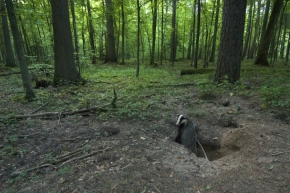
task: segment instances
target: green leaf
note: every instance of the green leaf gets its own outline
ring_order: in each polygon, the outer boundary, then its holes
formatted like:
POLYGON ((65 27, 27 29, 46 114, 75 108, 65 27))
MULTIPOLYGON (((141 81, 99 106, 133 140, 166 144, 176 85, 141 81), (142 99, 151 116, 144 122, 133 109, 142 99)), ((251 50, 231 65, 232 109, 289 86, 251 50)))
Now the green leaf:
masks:
POLYGON ((269 169, 272 170, 274 167, 272 164, 269 169))
POLYGON ((211 186, 210 184, 206 186, 206 190, 210 190, 211 186))

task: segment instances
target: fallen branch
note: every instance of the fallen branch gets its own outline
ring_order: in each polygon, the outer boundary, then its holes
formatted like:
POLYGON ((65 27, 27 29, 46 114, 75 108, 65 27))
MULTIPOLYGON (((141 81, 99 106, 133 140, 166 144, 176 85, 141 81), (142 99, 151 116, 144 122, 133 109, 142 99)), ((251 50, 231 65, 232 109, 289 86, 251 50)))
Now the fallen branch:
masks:
POLYGON ((97 151, 93 151, 93 152, 87 155, 85 155, 68 160, 67 159, 76 155, 80 153, 84 149, 79 149, 75 151, 59 157, 57 158, 61 158, 60 160, 56 160, 50 163, 44 163, 39 165, 35 167, 33 167, 23 171, 17 171, 12 173, 11 176, 13 178, 14 178, 23 173, 31 172, 32 171, 43 168, 44 167, 53 167, 54 169, 58 169, 64 165, 73 161, 83 159, 89 157, 98 153, 104 152, 111 148, 110 147, 105 149, 97 151), (58 165, 56 164, 63 162, 62 164, 58 165), (65 161, 66 159, 68 161, 65 161))
POLYGON ((59 122, 61 117, 65 117, 69 115, 72 115, 86 113, 96 113, 94 112, 99 111, 101 112, 106 111, 105 109, 110 107, 115 108, 116 108, 117 95, 115 89, 115 88, 113 89, 114 95, 114 96, 111 103, 101 106, 97 107, 99 106, 89 108, 85 108, 72 111, 68 111, 64 112, 63 111, 59 112, 48 112, 36 114, 35 114, 15 115, 3 117, 0 117, 0 119, 5 119, 3 120, 12 119, 19 119, 30 118, 43 117, 54 116, 58 116, 59 122))
POLYGON ((275 152, 272 154, 270 155, 272 156, 276 156, 281 155, 286 153, 290 153, 290 151, 286 151, 288 152, 275 152))
POLYGON ((48 102, 46 103, 35 110, 30 113, 30 114, 34 114, 40 110, 44 107, 48 105, 48 102))

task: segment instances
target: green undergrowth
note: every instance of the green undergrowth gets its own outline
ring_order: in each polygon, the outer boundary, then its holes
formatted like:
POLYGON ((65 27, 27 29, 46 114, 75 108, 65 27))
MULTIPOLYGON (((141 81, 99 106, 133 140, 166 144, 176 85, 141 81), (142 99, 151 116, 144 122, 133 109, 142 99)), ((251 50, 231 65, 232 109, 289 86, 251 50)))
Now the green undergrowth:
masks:
MULTIPOLYGON (((23 98, 21 79, 10 76, 6 80, 13 85, 2 92, 1 97, 14 103, 20 102, 34 109, 48 103, 48 105, 42 108, 42 112, 62 112, 76 110, 81 108, 94 107, 99 107, 111 103, 114 96, 113 92, 114 88, 117 94, 116 108, 109 108, 96 114, 99 119, 108 119, 112 117, 127 118, 137 118, 148 120, 162 116, 168 116, 173 113, 167 103, 168 99, 172 104, 176 105, 180 102, 185 103, 193 99, 189 97, 190 94, 198 97, 201 103, 207 100, 211 100, 219 98, 225 93, 230 96, 234 94, 244 97, 259 96, 262 108, 278 108, 289 109, 290 105, 290 96, 289 67, 285 66, 265 67, 250 66, 248 60, 242 67, 241 76, 241 80, 233 85, 226 82, 219 84, 212 83, 214 72, 199 74, 180 76, 180 70, 189 67, 189 63, 184 62, 178 63, 173 67, 168 64, 156 67, 141 65, 140 72, 140 76, 136 79, 136 70, 134 65, 99 65, 95 66, 91 65, 82 69, 82 77, 87 80, 86 84, 69 85, 35 90, 37 99, 31 103, 26 102, 23 98)), ((1 114, 22 114, 13 110, 13 108, 1 109, 1 114)), ((211 64, 210 68, 215 68, 211 64)))

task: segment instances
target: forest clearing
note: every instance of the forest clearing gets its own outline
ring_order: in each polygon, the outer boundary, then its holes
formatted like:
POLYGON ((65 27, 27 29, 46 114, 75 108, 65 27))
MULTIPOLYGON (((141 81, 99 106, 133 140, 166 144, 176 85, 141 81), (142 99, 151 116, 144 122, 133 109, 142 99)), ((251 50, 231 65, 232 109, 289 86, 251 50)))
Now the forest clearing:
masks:
MULTIPOLYGON (((289 179, 290 164, 289 139, 290 135, 289 120, 289 67, 277 66, 268 68, 250 67, 251 61, 242 66, 241 81, 233 85, 228 83, 215 84, 211 82, 214 72, 180 76, 180 69, 188 67, 188 61, 180 61, 175 67, 162 66, 155 68, 142 66, 140 77, 136 80, 134 67, 129 65, 102 65, 95 67, 90 66, 84 69, 83 74, 87 80, 86 84, 35 89, 38 99, 31 102, 24 101, 19 74, 1 76, 1 104, 0 166, 1 192, 289 192, 290 188, 289 179), (183 146, 171 140, 172 132, 176 129, 175 119, 176 113, 188 115, 198 125, 198 137, 207 150, 209 161, 190 152, 183 146), (64 113, 96 107, 93 111, 84 111, 69 116, 64 113), (117 98, 114 107, 109 105, 114 98, 113 89, 115 89, 117 98), (48 112, 57 112, 37 117, 33 115, 44 114, 48 112), (32 115, 26 117, 15 118, 15 115, 32 115)), ((1 74, 11 74, 11 69, 1 67, 1 74)))

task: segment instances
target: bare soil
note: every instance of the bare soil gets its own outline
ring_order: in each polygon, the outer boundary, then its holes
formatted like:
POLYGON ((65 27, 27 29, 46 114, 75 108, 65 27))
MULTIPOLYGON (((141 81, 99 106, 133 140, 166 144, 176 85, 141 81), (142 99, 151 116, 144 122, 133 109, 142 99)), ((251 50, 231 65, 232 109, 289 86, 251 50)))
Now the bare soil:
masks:
MULTIPOLYGON (((196 95, 188 91, 188 95, 179 96, 191 101, 190 106, 185 103, 178 103, 175 97, 163 97, 164 109, 159 109, 160 117, 145 121, 140 119, 128 119, 111 118, 105 122, 100 120, 96 114, 84 115, 75 115, 62 118, 57 116, 46 119, 31 118, 14 121, 8 124, 1 124, 0 147, 2 153, 0 159, 0 192, 19 192, 23 193, 42 192, 94 192, 98 193, 129 192, 167 193, 190 192, 231 192, 236 193, 257 192, 290 192, 290 128, 287 117, 282 120, 278 118, 279 110, 261 110, 257 97, 246 97, 225 95, 199 103, 196 95), (198 157, 179 144, 172 142, 170 137, 175 128, 175 117, 177 113, 188 115, 198 126, 198 137, 206 149, 210 161, 203 158, 201 150, 198 157), (163 111, 170 112, 171 116, 163 116, 163 111)), ((1 103, 1 108, 15 108, 24 114, 33 111, 29 104, 1 103)))

